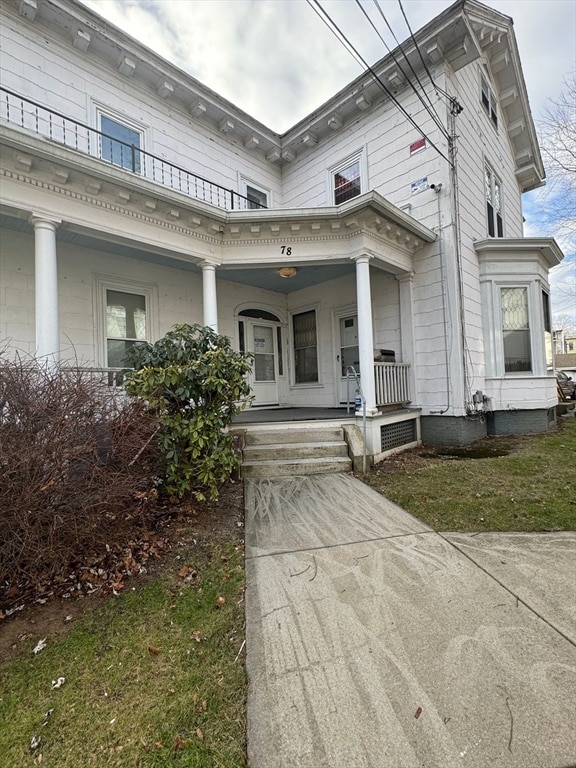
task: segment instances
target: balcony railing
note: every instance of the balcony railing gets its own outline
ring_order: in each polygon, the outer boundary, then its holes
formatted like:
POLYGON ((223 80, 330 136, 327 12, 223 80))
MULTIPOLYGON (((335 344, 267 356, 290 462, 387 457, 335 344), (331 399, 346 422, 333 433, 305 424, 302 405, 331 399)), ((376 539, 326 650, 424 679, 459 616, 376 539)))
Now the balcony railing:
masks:
POLYGON ((410 365, 407 363, 396 363, 374 362, 375 391, 376 403, 377 406, 393 405, 405 404, 411 401, 409 385, 409 373, 410 365))
POLYGON ((136 146, 122 141, 116 137, 97 130, 8 90, 0 87, 0 119, 8 123, 86 155, 91 156, 173 190, 225 210, 241 210, 263 208, 267 207, 233 190, 221 186, 136 146))

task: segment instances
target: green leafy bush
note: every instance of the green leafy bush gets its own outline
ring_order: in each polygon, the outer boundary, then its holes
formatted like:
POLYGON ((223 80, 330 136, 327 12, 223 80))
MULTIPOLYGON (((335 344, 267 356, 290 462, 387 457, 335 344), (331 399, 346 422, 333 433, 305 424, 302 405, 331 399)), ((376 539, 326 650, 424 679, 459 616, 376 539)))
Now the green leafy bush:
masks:
POLYGON ((238 464, 238 458, 233 446, 233 438, 226 430, 249 396, 250 389, 245 377, 251 367, 251 355, 234 351, 228 339, 206 326, 179 324, 155 343, 138 345, 133 348, 131 361, 136 369, 126 374, 125 387, 130 394, 144 398, 158 418, 160 446, 165 460, 164 488, 170 494, 180 498, 190 494, 199 500, 218 498, 218 487, 228 479, 238 464))

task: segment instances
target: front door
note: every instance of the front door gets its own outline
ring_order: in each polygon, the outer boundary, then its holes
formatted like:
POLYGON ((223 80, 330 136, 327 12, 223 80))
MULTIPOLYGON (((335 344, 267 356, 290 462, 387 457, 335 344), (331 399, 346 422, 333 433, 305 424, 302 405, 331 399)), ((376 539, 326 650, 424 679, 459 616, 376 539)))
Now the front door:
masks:
POLYGON ((277 325, 270 324, 260 321, 247 323, 248 348, 254 355, 253 367, 251 381, 254 406, 278 404, 278 359, 277 336, 277 325))
POLYGON ((349 391, 349 396, 352 402, 354 402, 357 386, 355 379, 350 375, 348 383, 348 369, 353 367, 357 374, 360 374, 358 338, 358 319, 356 314, 343 316, 339 317, 339 352, 337 356, 338 362, 339 394, 340 403, 346 403, 349 391))

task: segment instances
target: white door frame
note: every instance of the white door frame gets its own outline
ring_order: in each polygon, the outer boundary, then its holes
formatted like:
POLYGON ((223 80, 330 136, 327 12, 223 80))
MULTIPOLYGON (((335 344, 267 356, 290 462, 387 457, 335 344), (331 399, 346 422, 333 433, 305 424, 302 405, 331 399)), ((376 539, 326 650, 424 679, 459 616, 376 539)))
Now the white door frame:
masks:
MULTIPOLYGON (((358 313, 356 305, 347 305, 332 311, 333 319, 334 359, 335 405, 338 407, 346 402, 347 381, 345 376, 342 376, 341 361, 340 357, 341 353, 341 342, 340 323, 343 318, 352 317, 356 317, 356 328, 358 328, 358 313)), ((354 402, 355 390, 355 385, 351 380, 350 387, 350 395, 352 403, 354 402)))

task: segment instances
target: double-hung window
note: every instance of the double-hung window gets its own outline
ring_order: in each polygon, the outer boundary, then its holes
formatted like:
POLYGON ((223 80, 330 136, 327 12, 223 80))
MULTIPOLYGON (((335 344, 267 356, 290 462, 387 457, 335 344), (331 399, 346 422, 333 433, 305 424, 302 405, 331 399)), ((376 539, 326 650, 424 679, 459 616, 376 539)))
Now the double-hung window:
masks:
POLYGON ((292 319, 293 327, 294 356, 295 364, 295 384, 314 383, 319 382, 318 369, 317 341, 316 310, 310 310, 305 312, 294 314, 292 319))
POLYGON ((140 130, 106 114, 99 112, 100 148, 100 155, 102 159, 138 174, 141 173, 142 165, 143 134, 140 130))
POLYGON ((361 194, 366 185, 366 170, 364 166, 364 156, 362 150, 330 169, 329 173, 330 183, 330 204, 335 205, 339 205, 361 194))
POLYGON ((481 103, 485 112, 496 129, 498 126, 498 116, 496 99, 494 93, 490 87, 487 78, 482 74, 480 75, 481 93, 481 103))
POLYGON ((146 340, 147 336, 147 319, 146 296, 138 294, 114 290, 106 290, 106 345, 107 367, 112 368, 120 368, 131 367, 128 358, 128 352, 133 346, 146 340))
POLYGON ((528 291, 527 287, 501 287, 500 292, 502 325, 504 360, 504 369, 506 373, 532 371, 531 337, 529 318, 528 291))
POLYGON ((484 171, 485 193, 488 235, 491 237, 504 237, 503 224, 502 185, 500 180, 489 165, 485 165, 484 171))

